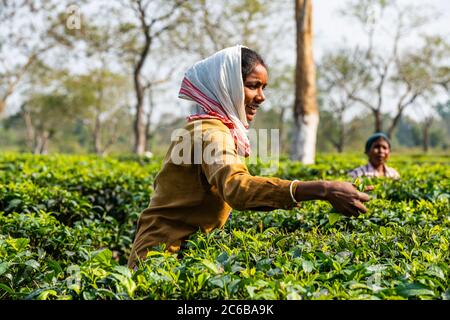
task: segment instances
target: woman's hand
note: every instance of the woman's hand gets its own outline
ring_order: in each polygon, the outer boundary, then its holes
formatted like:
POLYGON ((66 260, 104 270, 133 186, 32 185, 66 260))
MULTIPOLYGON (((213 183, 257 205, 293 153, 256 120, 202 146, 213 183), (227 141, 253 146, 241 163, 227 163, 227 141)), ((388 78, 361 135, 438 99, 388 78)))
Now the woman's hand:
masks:
MULTIPOLYGON (((362 192, 358 191, 355 185, 348 182, 332 181, 304 181, 306 182, 299 181, 296 186, 295 197, 297 201, 314 200, 328 200, 331 204, 338 212, 347 216, 358 216, 361 212, 363 213, 367 212, 367 208, 362 204, 370 199, 368 195, 362 192)), ((369 191, 373 190, 373 186, 367 186, 364 191, 369 191)))
MULTIPOLYGON (((367 212, 367 208, 362 203, 369 201, 370 197, 365 193, 358 191, 356 187, 352 184, 348 182, 332 181, 325 181, 325 199, 329 201, 334 208, 339 212, 347 216, 353 216, 357 217, 361 213, 367 212)), ((369 191, 373 190, 373 186, 367 186, 364 191, 369 191)))

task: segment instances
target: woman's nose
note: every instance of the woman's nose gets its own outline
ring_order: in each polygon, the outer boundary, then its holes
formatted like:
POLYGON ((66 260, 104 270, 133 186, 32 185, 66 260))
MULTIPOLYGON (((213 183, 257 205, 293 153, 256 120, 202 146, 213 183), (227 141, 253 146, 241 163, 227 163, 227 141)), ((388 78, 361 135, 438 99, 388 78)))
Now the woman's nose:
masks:
POLYGON ((254 98, 259 99, 257 100, 259 104, 260 103, 261 103, 265 101, 265 96, 263 90, 260 88, 258 91, 258 95, 254 98))

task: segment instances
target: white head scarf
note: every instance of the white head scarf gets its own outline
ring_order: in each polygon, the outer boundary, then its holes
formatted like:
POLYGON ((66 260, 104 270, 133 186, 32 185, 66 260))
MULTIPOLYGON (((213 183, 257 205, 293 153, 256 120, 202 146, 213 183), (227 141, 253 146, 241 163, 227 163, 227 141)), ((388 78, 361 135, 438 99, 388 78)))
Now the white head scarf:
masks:
POLYGON ((250 144, 247 135, 248 124, 245 111, 243 81, 242 77, 241 66, 241 44, 218 51, 211 56, 196 63, 186 71, 179 93, 179 98, 190 100, 196 102, 204 112, 187 117, 189 121, 198 119, 213 118, 219 119, 229 128, 237 147, 238 153, 243 156, 248 156, 250 152, 250 144))

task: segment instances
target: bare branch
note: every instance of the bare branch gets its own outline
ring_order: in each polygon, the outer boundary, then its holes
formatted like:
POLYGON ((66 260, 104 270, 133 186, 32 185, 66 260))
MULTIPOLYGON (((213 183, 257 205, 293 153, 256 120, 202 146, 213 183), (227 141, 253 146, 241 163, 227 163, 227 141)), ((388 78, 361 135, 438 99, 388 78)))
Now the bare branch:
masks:
POLYGON ((370 104, 369 102, 364 99, 360 97, 356 96, 354 92, 349 92, 347 91, 349 98, 362 104, 371 110, 375 112, 379 110, 378 109, 370 104))
POLYGON ((171 17, 180 6, 186 2, 186 0, 179 0, 175 1, 172 7, 167 13, 160 16, 152 19, 149 25, 150 29, 154 26, 155 23, 159 22, 164 21, 171 17))

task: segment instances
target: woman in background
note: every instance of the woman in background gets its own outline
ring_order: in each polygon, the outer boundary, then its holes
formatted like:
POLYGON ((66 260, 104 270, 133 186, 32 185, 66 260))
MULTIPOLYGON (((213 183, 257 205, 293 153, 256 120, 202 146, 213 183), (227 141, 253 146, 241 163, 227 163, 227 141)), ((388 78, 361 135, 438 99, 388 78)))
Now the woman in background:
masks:
POLYGON ((383 132, 378 132, 369 137, 365 145, 365 153, 368 157, 368 164, 362 166, 350 171, 348 174, 354 178, 363 176, 370 177, 385 177, 397 179, 400 178, 399 173, 393 168, 387 166, 386 163, 390 156, 391 146, 389 138, 383 132))

